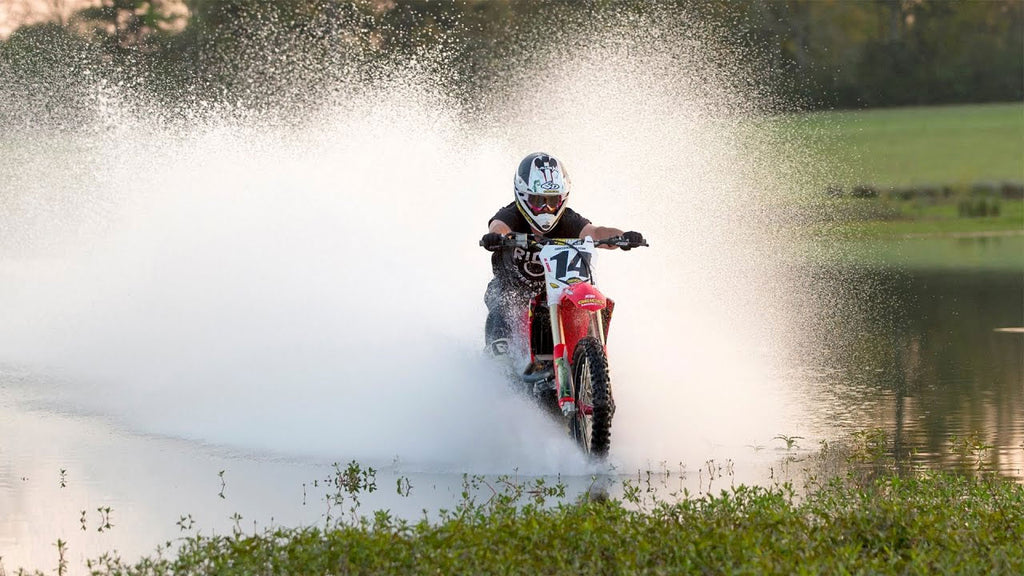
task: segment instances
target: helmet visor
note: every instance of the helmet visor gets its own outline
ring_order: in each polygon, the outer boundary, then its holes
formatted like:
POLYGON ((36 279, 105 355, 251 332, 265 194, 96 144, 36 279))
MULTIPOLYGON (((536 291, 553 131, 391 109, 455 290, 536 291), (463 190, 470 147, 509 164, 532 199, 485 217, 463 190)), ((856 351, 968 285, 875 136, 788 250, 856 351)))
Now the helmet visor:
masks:
POLYGON ((545 213, 556 214, 564 201, 564 197, 560 194, 547 195, 533 194, 527 194, 527 203, 533 214, 541 214, 545 213))

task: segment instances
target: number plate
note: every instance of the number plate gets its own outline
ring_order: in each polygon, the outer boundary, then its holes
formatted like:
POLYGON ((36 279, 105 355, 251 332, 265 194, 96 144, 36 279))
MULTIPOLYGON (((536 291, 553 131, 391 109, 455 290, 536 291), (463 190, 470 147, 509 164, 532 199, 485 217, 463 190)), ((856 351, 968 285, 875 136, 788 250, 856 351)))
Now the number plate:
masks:
POLYGON ((582 282, 592 282, 591 262, 595 249, 592 238, 588 237, 584 240, 568 240, 554 244, 549 244, 542 247, 540 255, 544 268, 547 297, 549 304, 557 304, 566 288, 582 282))

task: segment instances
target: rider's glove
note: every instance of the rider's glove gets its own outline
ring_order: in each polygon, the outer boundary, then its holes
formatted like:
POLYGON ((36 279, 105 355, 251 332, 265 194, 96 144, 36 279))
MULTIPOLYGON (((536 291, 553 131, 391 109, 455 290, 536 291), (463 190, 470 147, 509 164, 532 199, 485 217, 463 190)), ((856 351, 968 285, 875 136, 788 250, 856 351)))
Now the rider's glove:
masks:
POLYGON ((500 234, 491 232, 481 236, 480 245, 489 251, 495 251, 501 248, 503 244, 503 236, 500 234))
POLYGON ((630 245, 621 247, 624 250, 628 250, 634 247, 642 245, 644 241, 644 239, 641 233, 634 231, 627 231, 622 234, 622 238, 630 245))

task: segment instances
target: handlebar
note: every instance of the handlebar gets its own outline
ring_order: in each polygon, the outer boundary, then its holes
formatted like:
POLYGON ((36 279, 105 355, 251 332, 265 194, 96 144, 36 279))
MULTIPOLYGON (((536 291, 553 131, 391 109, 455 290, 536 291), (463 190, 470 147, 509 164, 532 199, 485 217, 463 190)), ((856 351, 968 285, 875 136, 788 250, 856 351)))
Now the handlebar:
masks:
MULTIPOLYGON (((581 242, 580 238, 548 238, 528 233, 510 233, 502 237, 501 248, 529 248, 551 244, 568 244, 581 242)), ((615 246, 627 250, 638 247, 649 247, 645 238, 639 243, 630 242, 622 236, 616 236, 593 242, 595 246, 615 246)), ((482 239, 480 245, 486 247, 482 239)))
POLYGON ((623 236, 617 236, 594 242, 596 246, 616 246, 620 248, 629 249, 639 247, 649 247, 647 240, 643 238, 639 243, 627 241, 623 236))

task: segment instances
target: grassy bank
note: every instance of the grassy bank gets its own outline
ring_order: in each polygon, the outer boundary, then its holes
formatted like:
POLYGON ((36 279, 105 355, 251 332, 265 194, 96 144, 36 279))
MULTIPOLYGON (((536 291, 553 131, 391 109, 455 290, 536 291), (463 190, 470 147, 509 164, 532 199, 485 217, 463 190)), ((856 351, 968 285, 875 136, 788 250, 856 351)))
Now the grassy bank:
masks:
POLYGON ((911 201, 890 201, 874 199, 851 199, 846 202, 848 212, 854 216, 848 227, 859 236, 890 237, 905 237, 942 235, 949 236, 1018 231, 1024 232, 1024 202, 1017 200, 998 200, 999 214, 990 216, 966 217, 961 214, 957 201, 933 202, 911 201), (864 203, 872 203, 866 208, 876 213, 861 217, 857 212, 865 210, 864 203))
MULTIPOLYGON (((276 528, 250 534, 238 529, 228 536, 189 535, 174 550, 128 564, 110 555, 89 563, 94 574, 149 575, 176 574, 672 574, 684 573, 806 574, 847 573, 896 574, 1024 574, 1024 486, 1006 480, 920 473, 907 477, 891 473, 858 482, 834 480, 797 497, 788 486, 731 488, 714 495, 684 498, 669 504, 651 499, 641 482, 626 484, 624 501, 584 498, 581 502, 552 505, 545 500, 559 496, 559 487, 498 481, 485 501, 478 498, 481 479, 468 479, 463 501, 453 510, 441 512, 440 521, 408 523, 382 510, 369 518, 345 517, 326 527, 276 528)), ((350 477, 360 487, 368 486, 358 472, 350 477)))
POLYGON ((1011 103, 816 113, 782 120, 784 126, 802 135, 818 165, 825 167, 828 183, 792 208, 801 214, 800 218, 829 238, 865 240, 876 239, 890 240, 929 237, 954 237, 1024 233, 1024 201, 1020 200, 1024 181, 1024 103, 1011 103))
POLYGON ((982 236, 932 236, 891 238, 885 239, 876 235, 830 243, 838 254, 833 255, 841 263, 890 267, 896 267, 906 270, 918 269, 941 270, 1000 271, 1021 274, 1024 270, 1024 234, 1000 235, 986 233, 982 236))
POLYGON ((833 237, 856 239, 899 239, 933 237, 1000 236, 1013 233, 1024 234, 1024 200, 995 200, 999 213, 995 215, 970 217, 962 215, 959 205, 962 201, 956 197, 942 200, 895 200, 883 198, 861 199, 823 199, 804 207, 811 215, 806 220, 813 221, 818 220, 814 225, 818 232, 833 237))
POLYGON ((825 163, 831 163, 839 185, 871 184, 888 187, 930 184, 964 185, 980 181, 1024 180, 1024 103, 945 106, 814 113, 795 119, 825 163))

